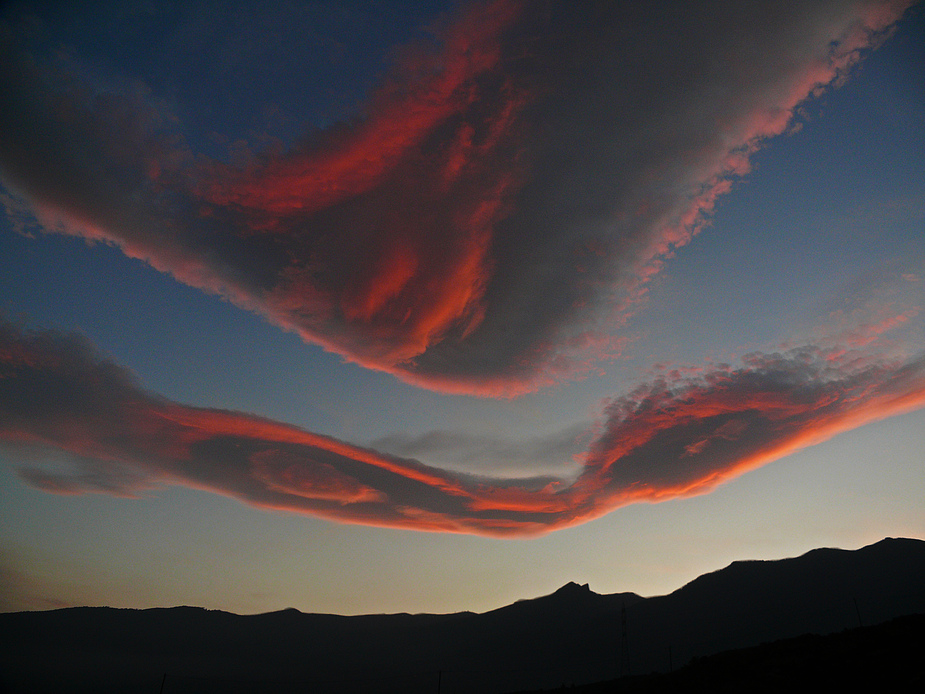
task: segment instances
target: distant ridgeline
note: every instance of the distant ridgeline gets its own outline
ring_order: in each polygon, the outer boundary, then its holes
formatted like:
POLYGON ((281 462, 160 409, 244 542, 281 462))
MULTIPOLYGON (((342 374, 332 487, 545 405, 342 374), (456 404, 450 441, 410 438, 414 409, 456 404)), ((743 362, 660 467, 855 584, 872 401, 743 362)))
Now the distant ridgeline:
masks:
POLYGON ((188 607, 143 610, 86 608, 0 614, 0 692, 210 692, 426 693, 505 692, 586 683, 679 668, 691 659, 809 633, 827 634, 925 611, 925 540, 887 539, 859 550, 818 549, 791 560, 738 562, 697 579, 667 596, 644 598, 632 593, 599 595, 572 582, 549 596, 519 602, 484 614, 344 616, 305 614, 293 609, 248 617, 188 607))

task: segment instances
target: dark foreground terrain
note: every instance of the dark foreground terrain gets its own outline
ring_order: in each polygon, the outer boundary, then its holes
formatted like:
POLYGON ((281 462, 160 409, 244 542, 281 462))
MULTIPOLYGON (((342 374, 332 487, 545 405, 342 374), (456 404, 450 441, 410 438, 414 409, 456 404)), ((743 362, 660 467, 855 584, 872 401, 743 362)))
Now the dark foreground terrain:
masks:
POLYGON ((897 617, 925 613, 925 541, 888 539, 856 551, 818 549, 792 560, 739 562, 698 578, 669 595, 645 599, 632 593, 599 595, 572 582, 549 596, 519 602, 484 614, 339 616, 302 613, 296 610, 246 616, 188 607, 143 610, 91 608, 0 614, 0 690, 8 692, 147 692, 169 694, 200 692, 314 692, 318 694, 387 693, 493 694, 605 682, 627 673, 620 681, 584 691, 793 691, 804 682, 827 682, 817 690, 832 691, 835 682, 898 678, 913 682, 919 671, 905 669, 905 663, 921 661, 922 618, 874 627, 897 617), (723 653, 795 638, 754 650, 723 653), (803 634, 834 634, 825 640, 803 634))
POLYGON ((566 690, 572 694, 671 694, 740 692, 757 693, 844 692, 856 690, 874 692, 925 692, 925 614, 902 617, 877 626, 858 628, 827 636, 805 635, 745 649, 738 649, 698 659, 672 673, 631 676, 589 685, 567 686, 566 690))

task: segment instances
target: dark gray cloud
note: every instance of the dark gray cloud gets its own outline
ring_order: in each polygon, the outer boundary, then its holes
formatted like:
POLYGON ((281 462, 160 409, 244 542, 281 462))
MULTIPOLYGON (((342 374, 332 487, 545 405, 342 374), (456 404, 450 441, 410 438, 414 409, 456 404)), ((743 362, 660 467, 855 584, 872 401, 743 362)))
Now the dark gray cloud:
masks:
MULTIPOLYGON (((306 122, 304 137, 288 147, 273 146, 233 164, 209 158, 191 148, 178 112, 207 113, 209 103, 169 104, 150 87, 169 65, 160 63, 148 74, 104 79, 86 63, 55 58, 35 49, 42 32, 10 17, 0 25, 0 174, 5 185, 29 204, 47 229, 109 241, 187 284, 214 292, 353 361, 429 388, 489 395, 514 395, 582 372, 591 361, 620 350, 619 323, 668 254, 696 234, 732 179, 747 172, 749 156, 767 139, 786 130, 797 105, 844 74, 902 13, 908 2, 519 3, 499 0, 474 4, 436 24, 432 39, 396 50, 394 66, 349 120, 322 128, 306 122)), ((210 45, 231 37, 209 36, 210 45)))
POLYGON ((180 485, 227 495, 262 508, 310 514, 338 521, 422 530, 512 536, 543 533, 594 518, 628 503, 660 500, 701 493, 748 470, 861 424, 925 406, 925 355, 887 363, 862 354, 809 346, 779 354, 751 354, 737 368, 721 367, 692 378, 662 378, 643 385, 607 406, 599 431, 581 455, 577 476, 476 474, 445 469, 394 453, 457 453, 465 466, 494 454, 520 468, 537 471, 558 453, 572 452, 575 431, 522 444, 439 433, 418 437, 394 437, 384 442, 391 453, 361 447, 246 413, 186 406, 145 391, 126 370, 101 355, 81 336, 0 323, 0 440, 25 483, 58 494, 104 493, 122 496, 149 494, 164 485, 180 485), (527 460, 532 449, 538 462, 527 460))

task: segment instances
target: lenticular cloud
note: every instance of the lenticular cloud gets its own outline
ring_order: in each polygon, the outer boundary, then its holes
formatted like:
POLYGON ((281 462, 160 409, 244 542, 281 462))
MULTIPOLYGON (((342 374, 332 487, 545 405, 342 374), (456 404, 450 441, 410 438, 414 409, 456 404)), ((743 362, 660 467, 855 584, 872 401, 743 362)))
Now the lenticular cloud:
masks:
POLYGON ((28 330, 0 322, 0 443, 17 462, 20 477, 31 486, 58 494, 102 493, 132 497, 173 484, 230 496, 256 507, 309 514, 336 521, 419 530, 502 536, 536 535, 589 520, 629 503, 663 500, 702 493, 744 472, 853 427, 925 406, 925 357, 891 362, 807 346, 780 354, 751 354, 738 367, 715 368, 695 378, 657 379, 612 402, 604 413, 598 435, 581 457, 579 475, 566 479, 553 476, 509 477, 465 474, 365 448, 242 412, 192 407, 146 392, 128 371, 107 359, 80 335, 28 330))
POLYGON ((129 90, 31 54, 28 37, 5 25, 0 33, 0 170, 3 183, 47 229, 111 242, 183 282, 221 296, 356 363, 434 390, 512 396, 575 374, 620 349, 619 326, 667 255, 698 232, 733 178, 749 172, 749 157, 765 140, 786 130, 798 104, 839 79, 904 11, 907 2, 684 3, 666 10, 646 3, 574 2, 528 3, 499 0, 472 4, 441 23, 433 43, 405 47, 386 76, 354 117, 242 162, 215 161, 191 150, 176 117, 143 85, 144 75, 132 75, 129 90))

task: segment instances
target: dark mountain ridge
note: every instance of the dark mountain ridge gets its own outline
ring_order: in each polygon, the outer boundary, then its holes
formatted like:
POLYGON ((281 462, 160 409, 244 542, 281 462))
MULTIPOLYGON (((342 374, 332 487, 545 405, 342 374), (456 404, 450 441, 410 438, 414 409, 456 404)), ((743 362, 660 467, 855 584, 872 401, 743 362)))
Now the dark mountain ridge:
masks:
POLYGON ((202 691, 429 692, 466 692, 500 692, 608 680, 619 674, 640 674, 677 668, 694 658, 808 633, 825 634, 925 611, 925 540, 888 539, 855 551, 822 548, 792 559, 736 562, 694 580, 668 595, 645 599, 633 593, 601 595, 573 582, 546 596, 522 601, 484 613, 363 615, 351 616, 304 614, 294 609, 249 616, 191 607, 147 609, 79 608, 0 614, 0 680, 9 692, 74 691, 148 691, 165 693, 202 691))

